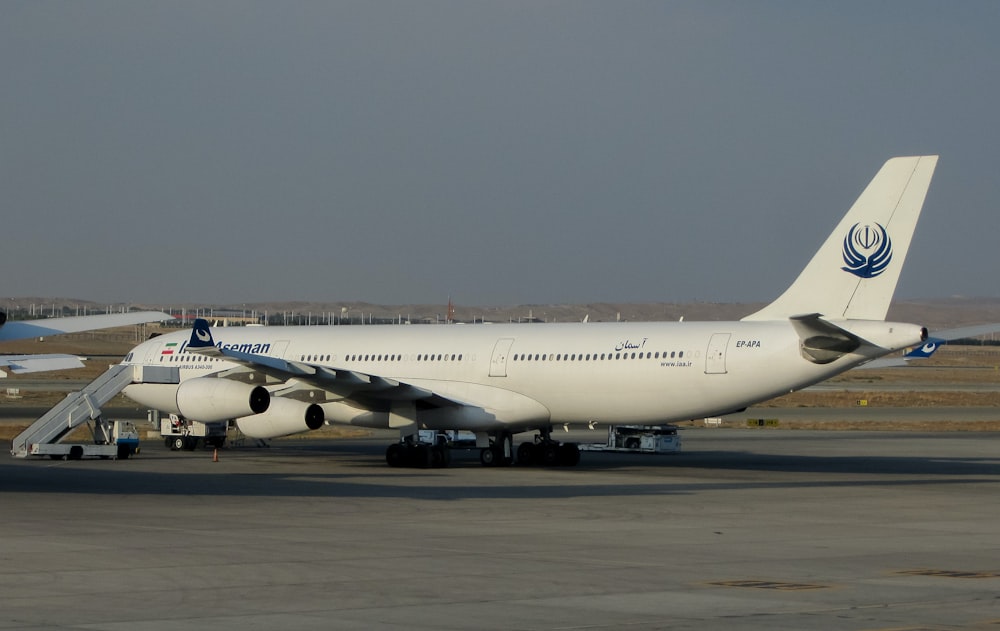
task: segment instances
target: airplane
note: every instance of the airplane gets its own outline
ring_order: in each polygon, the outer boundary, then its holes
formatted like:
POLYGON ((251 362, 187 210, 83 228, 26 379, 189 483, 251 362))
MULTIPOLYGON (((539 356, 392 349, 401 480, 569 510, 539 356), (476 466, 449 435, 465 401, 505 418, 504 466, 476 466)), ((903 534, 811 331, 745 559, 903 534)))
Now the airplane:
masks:
MULTIPOLYGON (((149 311, 114 314, 64 317, 22 321, 7 321, 7 313, 0 311, 0 341, 11 341, 108 328, 174 319, 169 314, 149 311)), ((64 354, 34 354, 30 355, 0 355, 0 367, 5 367, 15 374, 78 368, 84 366, 77 356, 64 354)), ((0 370, 0 377, 6 377, 6 373, 0 370)))
POLYGON ((150 369, 176 369, 176 377, 136 379, 123 392, 142 405, 206 423, 233 419, 247 437, 267 439, 317 429, 326 423, 399 430, 401 438, 385 450, 388 465, 446 466, 448 457, 441 447, 418 443, 418 429, 473 431, 482 465, 536 464, 574 466, 581 459, 578 445, 553 439, 552 428, 566 424, 654 424, 734 413, 756 403, 812 385, 881 356, 925 342, 929 332, 919 325, 884 321, 939 156, 894 157, 886 162, 791 286, 772 303, 736 322, 694 322, 507 324, 456 326, 334 326, 215 328, 198 319, 190 331, 167 334, 137 345, 122 362, 150 369), (537 434, 514 449, 513 435, 533 431, 537 434))

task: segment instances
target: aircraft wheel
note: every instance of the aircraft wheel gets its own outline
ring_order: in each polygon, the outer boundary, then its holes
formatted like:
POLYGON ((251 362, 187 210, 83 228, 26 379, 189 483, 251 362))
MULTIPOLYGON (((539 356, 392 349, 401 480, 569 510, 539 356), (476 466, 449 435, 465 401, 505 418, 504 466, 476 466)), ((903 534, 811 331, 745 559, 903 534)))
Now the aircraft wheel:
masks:
POLYGON ((556 466, 560 460, 560 450, 559 452, 560 445, 556 443, 551 443, 543 445, 542 449, 542 463, 546 466, 556 466))
POLYGON ((402 465, 403 459, 403 447, 398 443, 394 443, 389 445, 386 451, 386 461, 389 466, 394 467, 398 467, 402 465))
POLYGON ((491 449, 495 450, 495 465, 505 467, 512 465, 514 460, 513 453, 509 456, 505 455, 504 445, 509 443, 505 441, 500 444, 494 445, 491 449))
POLYGON ((580 458, 580 452, 577 443, 565 443, 559 447, 559 464, 563 466, 572 467, 578 465, 580 458))
POLYGON ((430 448, 426 445, 422 444, 411 446, 409 449, 412 465, 418 468, 429 468, 432 463, 432 456, 430 448))
POLYGON ((447 447, 440 445, 431 446, 431 466, 434 468, 443 468, 449 466, 450 456, 447 447))
POLYGON ((517 450, 517 464, 524 466, 530 466, 535 463, 535 446, 533 443, 525 442, 520 444, 517 450))
POLYGON ((480 461, 483 466, 496 466, 496 458, 497 454, 491 447, 487 447, 480 450, 480 461))

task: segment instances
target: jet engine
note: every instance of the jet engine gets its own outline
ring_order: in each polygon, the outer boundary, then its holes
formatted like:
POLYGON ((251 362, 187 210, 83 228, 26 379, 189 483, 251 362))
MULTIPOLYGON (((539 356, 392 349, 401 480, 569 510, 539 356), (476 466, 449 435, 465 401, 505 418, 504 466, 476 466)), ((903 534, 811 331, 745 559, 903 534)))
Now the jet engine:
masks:
POLYGON ((319 428, 324 424, 325 416, 322 408, 316 404, 310 404, 294 400, 277 397, 272 399, 269 407, 266 412, 252 416, 248 416, 237 419, 237 426, 248 437, 266 439, 289 435, 319 428))
POLYGON ((187 380, 181 383, 177 389, 176 398, 177 409, 185 418, 203 422, 216 422, 264 412, 269 408, 270 395, 265 388, 222 378, 201 377, 187 380))

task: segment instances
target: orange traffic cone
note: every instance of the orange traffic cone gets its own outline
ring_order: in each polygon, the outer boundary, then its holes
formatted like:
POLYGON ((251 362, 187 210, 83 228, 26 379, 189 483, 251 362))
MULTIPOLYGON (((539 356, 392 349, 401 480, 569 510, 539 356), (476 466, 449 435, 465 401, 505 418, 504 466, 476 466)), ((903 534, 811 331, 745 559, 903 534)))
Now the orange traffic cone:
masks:
POLYGON ((218 456, 218 450, 216 447, 213 452, 213 457, 212 461, 214 462, 218 462, 219 461, 218 456))

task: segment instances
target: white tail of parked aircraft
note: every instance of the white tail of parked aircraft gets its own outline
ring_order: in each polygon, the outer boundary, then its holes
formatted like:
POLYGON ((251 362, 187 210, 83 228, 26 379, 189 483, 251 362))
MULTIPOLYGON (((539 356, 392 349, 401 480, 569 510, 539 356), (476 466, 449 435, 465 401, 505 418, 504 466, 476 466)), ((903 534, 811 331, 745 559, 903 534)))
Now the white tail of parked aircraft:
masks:
POLYGON ((886 316, 937 161, 937 156, 890 159, 881 169, 797 279, 779 298, 760 311, 746 317, 744 321, 782 319, 806 313, 820 313, 828 318, 882 320, 886 316))
POLYGON ((124 359, 159 376, 128 385, 125 394, 143 405, 206 422, 235 419, 245 435, 266 438, 306 431, 328 423, 399 429, 402 440, 389 446, 385 457, 390 464, 444 465, 447 461, 446 451, 415 442, 418 428, 474 431, 484 464, 536 463, 573 465, 580 459, 577 446, 552 439, 551 427, 568 423, 659 423, 731 413, 775 396, 806 387, 876 358, 922 342, 928 333, 918 325, 884 321, 938 157, 934 156, 893 158, 885 164, 794 283, 773 303, 737 322, 584 323, 447 327, 423 326, 210 328, 205 320, 196 321, 193 330, 162 336, 139 345, 124 359), (513 434, 537 430, 538 436, 514 449, 513 434))

